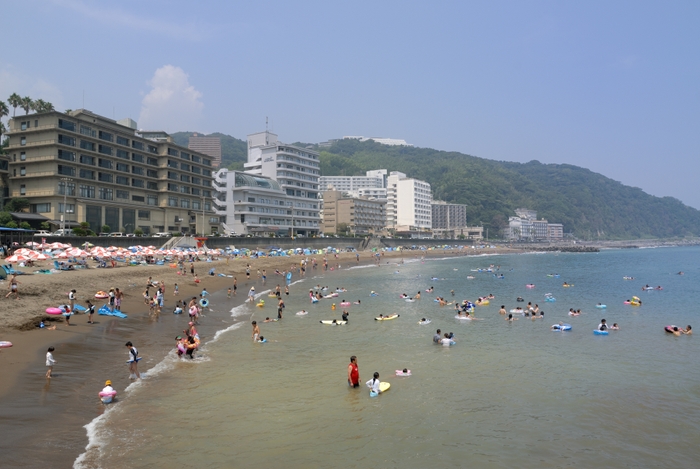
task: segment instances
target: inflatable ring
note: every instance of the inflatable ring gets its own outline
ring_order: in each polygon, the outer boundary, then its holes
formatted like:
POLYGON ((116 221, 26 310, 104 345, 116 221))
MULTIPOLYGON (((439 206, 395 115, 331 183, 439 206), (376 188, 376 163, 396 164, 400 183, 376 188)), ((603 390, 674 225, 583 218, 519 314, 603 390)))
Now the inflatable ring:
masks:
POLYGON ((103 291, 98 291, 94 296, 95 298, 100 299, 105 299, 109 297, 108 293, 107 293, 103 291))
POLYGON ((405 376, 403 377, 411 376, 411 370, 407 370, 405 373, 403 370, 395 370, 396 377, 397 376, 405 376))
POLYGON ((257 307, 261 307, 261 308, 265 306, 265 303, 264 302, 260 302, 256 304, 257 307))
POLYGON ((113 397, 117 395, 117 393, 116 391, 113 391, 109 392, 101 392, 99 393, 99 397, 113 397))
POLYGON ((11 342, 7 341, 0 341, 0 348, 7 348, 12 347, 13 344, 11 342))
POLYGON ((62 314, 63 311, 59 308, 58 308, 51 307, 46 309, 46 313, 52 315, 57 315, 62 314))
POLYGON ((595 335, 607 335, 610 333, 606 330, 602 331, 597 329, 593 331, 595 335))
POLYGON ((340 305, 342 307, 346 307, 351 305, 351 303, 349 302, 341 302, 340 305))
POLYGON ((208 307, 209 303, 209 301, 208 300, 203 298, 199 302, 200 306, 204 307, 204 308, 208 307))

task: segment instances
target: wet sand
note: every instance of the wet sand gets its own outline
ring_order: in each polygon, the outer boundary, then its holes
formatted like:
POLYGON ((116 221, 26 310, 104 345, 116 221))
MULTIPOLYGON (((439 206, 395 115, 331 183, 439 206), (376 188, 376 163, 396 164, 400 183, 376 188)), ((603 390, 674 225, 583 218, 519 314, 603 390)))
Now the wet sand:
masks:
MULTIPOLYGON (((301 256, 254 259, 232 259, 227 267, 225 260, 208 263, 202 262, 194 263, 202 283, 196 286, 191 276, 183 277, 167 266, 127 267, 112 269, 94 269, 50 275, 37 275, 21 278, 20 289, 50 292, 46 300, 65 302, 69 288, 78 290, 80 304, 86 296, 79 293, 118 287, 126 291, 122 309, 130 317, 123 319, 94 315, 95 325, 87 324, 87 316, 83 314, 73 315, 70 328, 60 321, 57 330, 39 330, 22 331, 5 328, 0 331, 2 340, 10 340, 15 346, 0 352, 0 368, 3 378, 0 382, 0 396, 4 400, 0 416, 0 430, 6 437, 1 440, 0 447, 5 463, 12 467, 70 467, 85 447, 87 440, 84 426, 106 410, 96 396, 108 378, 119 392, 129 386, 126 341, 132 341, 143 358, 139 364, 140 371, 147 370, 160 362, 174 347, 174 337, 187 327, 188 314, 172 315, 176 298, 185 300, 198 295, 204 287, 211 293, 211 310, 201 319, 198 328, 204 347, 215 332, 234 324, 230 310, 244 301, 251 284, 259 292, 277 285, 284 286, 284 277, 274 274, 275 269, 285 270, 299 263, 301 256), (160 317, 151 318, 141 296, 148 276, 166 283, 165 306, 160 317), (217 272, 236 276, 238 280, 238 295, 230 299, 226 299, 226 289, 232 285, 233 278, 205 275, 212 266, 217 272), (45 379, 45 353, 49 345, 55 346, 54 379, 45 379), (267 271, 267 284, 263 286, 257 275, 258 269, 267 271), (247 282, 245 276, 246 263, 251 263, 251 280, 247 282), (173 283, 179 283, 180 293, 178 297, 173 296, 173 283)), ((446 257, 452 255, 487 254, 485 250, 386 252, 381 263, 423 255, 427 257, 446 257)), ((354 253, 343 253, 337 261, 332 255, 328 257, 329 267, 338 263, 345 267, 356 265, 354 253)), ((373 262, 372 253, 365 252, 360 255, 362 264, 373 262)), ((302 289, 291 287, 291 295, 308 295, 305 284, 302 289)), ((26 300, 3 299, 5 305, 26 300)), ((1 324, 16 324, 21 321, 11 319, 1 324)), ((315 256, 321 269, 323 256, 315 256)), ((2 318, 8 314, 6 308, 2 308, 2 318)), ((293 281, 299 280, 299 273, 294 273, 293 281)), ((37 313, 24 311, 25 317, 37 313)), ((308 277, 316 273, 309 268, 308 277)), ((138 422, 134 422, 134 430, 138 431, 138 422)), ((498 249, 501 254, 508 250, 498 249)))

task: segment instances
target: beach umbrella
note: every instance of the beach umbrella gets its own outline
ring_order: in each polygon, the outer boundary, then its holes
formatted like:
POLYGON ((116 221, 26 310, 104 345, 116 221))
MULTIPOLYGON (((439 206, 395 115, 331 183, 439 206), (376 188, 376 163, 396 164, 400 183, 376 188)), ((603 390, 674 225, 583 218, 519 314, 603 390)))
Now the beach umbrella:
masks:
POLYGON ((42 253, 37 253, 35 257, 34 256, 34 260, 47 260, 48 258, 49 257, 42 253))
POLYGON ((14 254, 14 255, 5 259, 6 262, 11 263, 16 263, 25 261, 29 258, 20 254, 14 254))

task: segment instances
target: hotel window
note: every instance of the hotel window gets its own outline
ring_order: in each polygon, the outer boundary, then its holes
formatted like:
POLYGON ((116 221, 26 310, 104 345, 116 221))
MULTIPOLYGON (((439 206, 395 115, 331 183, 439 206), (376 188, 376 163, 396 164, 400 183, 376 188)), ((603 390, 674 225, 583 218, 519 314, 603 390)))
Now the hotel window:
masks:
POLYGON ((58 137, 58 143, 61 144, 71 146, 75 146, 75 139, 74 137, 70 137, 59 134, 58 137))
POLYGON ((140 167, 134 166, 132 166, 132 174, 144 175, 144 169, 140 167))
POLYGON ((157 148, 157 147, 152 145, 148 145, 148 151, 152 153, 156 154, 158 153, 157 148))
POLYGON ((20 145, 23 146, 27 145, 26 144, 26 137, 21 137, 20 141, 20 145))
POLYGON ((99 190, 99 199, 106 200, 113 200, 113 190, 110 188, 104 188, 100 187, 99 190))
POLYGON ((143 202, 145 201, 145 197, 142 196, 132 195, 132 201, 139 202, 143 202))
POLYGON ((29 122, 23 121, 21 123, 21 130, 27 130, 28 126, 29 126, 29 122))
POLYGON ((74 152, 66 151, 59 149, 58 152, 58 158, 63 160, 70 161, 75 161, 76 157, 74 152))
POLYGON ((20 195, 26 195, 26 188, 24 184, 20 185, 20 195))
POLYGON ((203 190, 203 196, 206 197, 211 197, 211 191, 209 190, 203 190))
POLYGON ((75 213, 75 204, 65 204, 66 212, 64 212, 64 204, 59 202, 58 207, 58 213, 75 213))
POLYGON ((180 155, 181 159, 189 160, 190 159, 190 155, 189 154, 185 152, 181 152, 180 155))
POLYGON ((116 166, 116 170, 123 172, 129 172, 129 165, 122 163, 117 163, 116 166))
POLYGON ((117 149, 116 152, 116 156, 119 158, 128 160, 129 158, 129 152, 125 151, 126 150, 117 149))
POLYGON ((167 153, 168 155, 173 156, 179 156, 179 152, 175 149, 171 148, 168 148, 167 153))
POLYGON ((167 191, 178 192, 179 192, 179 186, 176 184, 168 183, 167 189, 169 190, 167 191))
POLYGON ((30 209, 31 213, 46 213, 51 211, 51 203, 41 203, 37 204, 32 204, 30 205, 30 209))
POLYGON ((138 219, 146 220, 150 220, 150 211, 146 210, 138 210, 138 219))
POLYGON ((69 176, 75 176, 75 168, 70 166, 60 165, 58 165, 58 174, 69 176))
POLYGON ((157 206, 158 204, 158 196, 148 195, 146 201, 147 205, 157 206))
POLYGON ((167 162, 167 166, 173 168, 177 169, 178 168, 178 164, 176 161, 168 159, 167 162))
POLYGON ((177 173, 168 171, 167 175, 168 179, 175 180, 179 180, 178 174, 177 173))
POLYGON ((191 161, 198 163, 202 162, 201 161, 201 158, 199 156, 193 155, 192 154, 191 161))
POLYGON ((80 148, 92 151, 95 151, 95 144, 92 142, 86 141, 81 139, 80 142, 80 148))
POLYGON ((121 190, 116 190, 116 198, 121 199, 129 199, 129 191, 121 190))
POLYGON ((130 184, 134 187, 138 187, 143 188, 145 185, 143 180, 139 179, 132 179, 132 184, 130 184))
POLYGON ((193 176, 191 180, 192 184, 196 184, 197 185, 201 184, 201 179, 193 176))
POLYGON ((96 131, 95 131, 90 127, 84 125, 80 125, 80 134, 92 137, 96 137, 96 131))
POLYGON ((59 128, 71 131, 75 131, 75 123, 71 122, 60 119, 59 118, 58 123, 59 128))
POLYGON ((76 185, 72 182, 68 182, 67 185, 67 194, 65 194, 66 188, 66 182, 62 181, 61 180, 58 184, 58 194, 60 195, 75 196, 75 191, 76 185))
POLYGON ((191 168, 189 164, 181 163, 181 165, 180 166, 183 171, 190 171, 191 168))
POLYGON ((98 148, 98 152, 106 155, 110 155, 110 157, 113 153, 113 151, 112 147, 104 145, 99 145, 98 148))
POLYGON ((177 207, 178 205, 178 198, 176 197, 169 196, 168 199, 168 206, 173 207, 177 207))
POLYGON ((112 183, 113 181, 113 175, 109 173, 104 173, 100 172, 99 174, 98 172, 98 180, 104 182, 112 183))
POLYGON ((26 161, 26 154, 25 152, 21 152, 20 155, 20 161, 26 161))
POLYGON ((192 188, 191 191, 192 195, 196 195, 199 196, 200 194, 200 189, 196 188, 192 188))
POLYGON ((206 166, 211 166, 211 161, 208 159, 203 159, 203 164, 206 166))
POLYGON ((26 176, 26 167, 20 167, 20 176, 26 176))
POLYGON ((180 177, 181 182, 190 182, 190 176, 182 174, 180 177))
POLYGON ((132 153, 132 161, 134 161, 142 163, 144 162, 144 156, 136 153, 132 153))
POLYGON ((121 145, 128 146, 129 146, 129 142, 128 138, 127 138, 117 135, 116 140, 117 143, 121 145))
POLYGON ((209 222, 211 224, 218 224, 219 222, 219 218, 217 217, 210 217, 209 222))
POLYGON ((196 166, 192 166, 192 172, 196 174, 201 174, 201 168, 200 168, 196 166))
POLYGON ((183 193, 190 194, 190 188, 187 186, 181 186, 180 188, 180 192, 183 193))
POLYGON ((141 142, 132 140, 132 148, 134 148, 140 150, 144 150, 144 144, 141 142))
POLYGON ((211 170, 205 169, 203 169, 202 172, 203 176, 210 177, 211 177, 211 170))
POLYGON ((201 209, 201 202, 197 200, 193 200, 192 203, 192 209, 197 210, 201 209))
POLYGON ((190 207, 190 200, 188 199, 181 199, 181 208, 185 208, 189 209, 190 207))
POLYGON ((158 174, 156 170, 152 170, 148 169, 146 174, 148 177, 157 178, 158 178, 158 174))
POLYGON ((92 170, 80 169, 79 176, 82 178, 95 180, 94 171, 92 171, 92 170))
POLYGON ((147 181, 147 189, 152 190, 158 190, 158 183, 156 182, 147 181))
POLYGON ((158 159, 156 158, 148 157, 147 160, 147 164, 154 166, 158 166, 158 159))
POLYGON ((112 142, 114 138, 113 139, 113 134, 107 132, 101 131, 98 132, 98 137, 103 140, 112 142))
POLYGON ((211 210, 211 203, 209 202, 205 202, 204 205, 204 209, 207 210, 211 210))
POLYGON ((95 198, 95 188, 94 186, 84 185, 80 185, 79 187, 79 191, 80 197, 87 198, 95 198))
POLYGON ((116 183, 119 185, 129 185, 129 178, 124 176, 117 176, 116 179, 116 183))
POLYGON ((99 158, 98 166, 102 168, 111 169, 113 168, 113 164, 111 160, 99 158))

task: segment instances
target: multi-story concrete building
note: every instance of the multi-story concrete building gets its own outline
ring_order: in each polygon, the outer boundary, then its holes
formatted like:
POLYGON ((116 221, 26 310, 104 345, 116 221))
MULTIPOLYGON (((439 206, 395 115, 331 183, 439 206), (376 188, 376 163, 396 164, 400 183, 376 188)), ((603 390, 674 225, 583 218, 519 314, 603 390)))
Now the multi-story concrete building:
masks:
POLYGON ((318 234, 320 229, 319 200, 319 187, 320 165, 318 152, 308 149, 280 143, 276 134, 266 131, 248 135, 248 162, 244 164, 244 171, 248 173, 264 176, 277 181, 293 204, 293 214, 294 232, 299 235, 310 236, 318 234))
POLYGON ((219 219, 211 209, 212 185, 212 165, 210 157, 173 144, 169 138, 148 139, 137 133, 134 125, 124 125, 86 110, 78 110, 67 113, 52 112, 19 116, 9 120, 9 196, 27 198, 30 202, 30 211, 45 216, 57 227, 64 216, 69 225, 86 221, 94 232, 100 232, 103 225, 108 225, 112 231, 132 232, 139 228, 146 234, 158 232, 207 233, 218 231, 219 219))
POLYGON ((212 160, 212 166, 217 167, 221 166, 222 156, 222 149, 221 138, 215 137, 199 136, 196 132, 191 136, 189 137, 188 148, 194 151, 210 156, 212 160))
POLYGON ((385 229, 386 215, 385 209, 386 201, 366 198, 344 197, 341 191, 324 191, 323 196, 323 233, 328 234, 334 234, 339 232, 339 225, 345 225, 349 234, 360 235, 377 234, 385 229))
POLYGON ((545 219, 537 219, 537 212, 529 209, 522 209, 516 209, 516 217, 509 217, 508 238, 514 240, 524 239, 529 240, 563 239, 563 225, 550 223, 545 219))
POLYGON ((270 178, 238 171, 230 171, 226 169, 221 169, 215 175, 214 186, 217 192, 213 202, 216 213, 222 217, 222 227, 227 234, 254 235, 262 236, 273 235, 296 235, 296 229, 292 234, 293 220, 292 200, 276 181, 270 178))
POLYGON ((432 213, 432 228, 440 230, 453 230, 457 228, 462 228, 467 226, 467 206, 463 204, 455 204, 442 201, 433 201, 431 205, 432 213))
POLYGON ((362 191, 362 195, 368 195, 375 194, 386 197, 386 190, 387 170, 375 170, 373 171, 367 171, 365 176, 320 176, 319 181, 320 187, 322 191, 330 191, 334 190, 349 194, 353 197, 360 197, 362 191))
POLYGON ((387 180, 387 227, 398 231, 415 232, 429 232, 432 227, 432 210, 431 206, 432 198, 431 186, 427 182, 408 177, 402 172, 391 172, 387 180))

